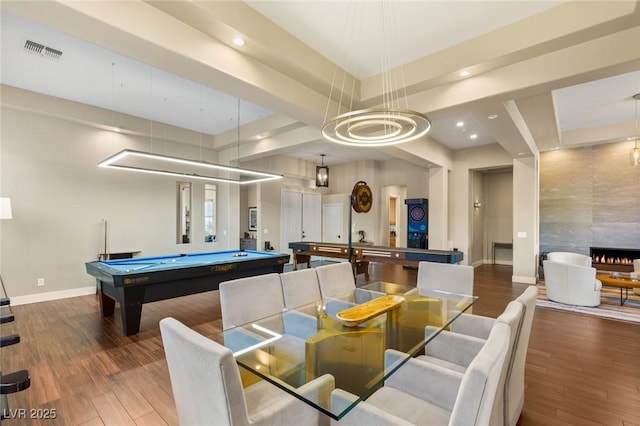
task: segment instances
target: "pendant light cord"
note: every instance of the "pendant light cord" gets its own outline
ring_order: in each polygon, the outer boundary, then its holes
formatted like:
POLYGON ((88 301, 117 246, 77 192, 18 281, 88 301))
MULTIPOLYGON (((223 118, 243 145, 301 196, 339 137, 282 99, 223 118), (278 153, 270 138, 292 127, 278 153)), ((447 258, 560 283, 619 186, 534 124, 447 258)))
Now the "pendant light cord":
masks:
POLYGON ((237 167, 240 167, 240 98, 238 98, 237 111, 237 167))
POLYGON ((633 97, 635 101, 635 149, 638 149, 638 136, 639 138, 638 129, 638 102, 640 99, 640 93, 638 93, 633 96, 633 97))

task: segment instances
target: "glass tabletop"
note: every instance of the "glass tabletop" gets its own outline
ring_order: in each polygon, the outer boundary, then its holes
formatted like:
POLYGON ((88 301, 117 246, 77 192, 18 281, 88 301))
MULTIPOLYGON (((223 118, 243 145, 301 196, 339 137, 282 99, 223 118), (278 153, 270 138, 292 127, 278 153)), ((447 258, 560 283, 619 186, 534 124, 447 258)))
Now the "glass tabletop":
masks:
POLYGON ((221 332, 213 338, 232 350, 240 369, 244 387, 262 379, 266 380, 335 419, 339 420, 359 402, 365 399, 381 386, 385 380, 410 358, 420 353, 426 344, 478 300, 475 296, 461 295, 383 282, 375 282, 344 294, 329 298, 244 325, 221 332), (344 406, 332 407, 326 393, 309 391, 314 380, 326 374, 333 376, 336 387, 356 395, 357 399, 344 406), (385 368, 385 353, 389 348, 401 352, 401 358, 385 368), (424 331, 429 326, 429 333, 424 331))

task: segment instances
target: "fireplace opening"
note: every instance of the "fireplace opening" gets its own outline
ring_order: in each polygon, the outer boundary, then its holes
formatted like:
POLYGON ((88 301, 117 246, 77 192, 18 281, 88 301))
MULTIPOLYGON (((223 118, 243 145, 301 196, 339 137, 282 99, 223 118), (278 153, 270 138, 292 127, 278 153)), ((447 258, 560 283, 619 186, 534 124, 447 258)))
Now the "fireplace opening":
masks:
POLYGON ((598 270, 613 271, 629 272, 633 271, 633 259, 640 259, 640 249, 614 248, 590 247, 590 253, 592 260, 592 266, 598 270))

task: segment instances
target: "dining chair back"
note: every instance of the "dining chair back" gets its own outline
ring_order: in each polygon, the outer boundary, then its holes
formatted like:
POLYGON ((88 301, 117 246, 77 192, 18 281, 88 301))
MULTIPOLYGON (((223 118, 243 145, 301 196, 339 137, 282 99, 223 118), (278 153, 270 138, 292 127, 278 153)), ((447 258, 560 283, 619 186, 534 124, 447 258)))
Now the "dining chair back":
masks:
POLYGON ((230 350, 196 332, 173 318, 166 318, 160 321, 161 334, 169 371, 173 393, 180 423, 184 425, 206 424, 215 419, 218 424, 248 424, 246 402, 243 394, 239 371, 232 353, 230 350))
POLYGON ((519 303, 523 306, 524 310, 523 316, 508 370, 504 395, 505 415, 505 425, 515 426, 520 416, 524 404, 525 382, 524 376, 525 370, 525 364, 532 325, 538 292, 538 288, 534 285, 530 285, 515 301, 519 303))
POLYGON ((277 273, 268 274, 237 279, 220 283, 219 287, 223 329, 226 330, 235 326, 246 324, 281 312, 284 307, 284 300, 280 277, 277 273))
MULTIPOLYGON (((231 426, 301 424, 329 424, 328 419, 316 409, 302 402, 272 384, 262 380, 243 388, 239 370, 231 350, 191 329, 177 320, 171 317, 160 320, 160 329, 179 421, 183 425, 200 425, 213 424, 221 426, 231 426)), ((321 404, 328 406, 331 391, 335 386, 331 376, 322 376, 298 388, 299 392, 313 398, 321 404)))
POLYGON ((474 267, 467 265, 441 263, 421 261, 418 266, 417 287, 422 288, 445 291, 453 293, 469 295, 473 295, 474 267))
POLYGON ((348 261, 320 266, 315 268, 322 298, 326 298, 350 291, 356 288, 355 279, 351 265, 348 261))
POLYGON ((502 400, 502 391, 504 384, 507 363, 511 353, 511 327, 504 323, 496 323, 485 345, 468 367, 461 384, 451 416, 449 424, 454 425, 490 425, 495 424, 495 418, 502 418, 501 413, 497 413, 495 409, 501 409, 502 405, 498 401, 502 400))
POLYGON ((315 269, 311 268, 281 273, 280 276, 284 300, 284 304, 286 308, 290 309, 320 301, 322 298, 320 291, 317 275, 315 269))

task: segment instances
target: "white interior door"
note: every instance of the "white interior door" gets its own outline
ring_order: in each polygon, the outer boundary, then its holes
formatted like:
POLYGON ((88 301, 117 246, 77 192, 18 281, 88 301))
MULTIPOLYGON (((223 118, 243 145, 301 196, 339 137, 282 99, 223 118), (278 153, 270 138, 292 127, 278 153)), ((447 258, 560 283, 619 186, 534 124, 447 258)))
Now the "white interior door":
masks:
POLYGON ((332 243, 345 243, 347 239, 345 238, 343 226, 343 205, 340 203, 328 203, 323 205, 322 219, 323 225, 322 241, 332 243))
POLYGON ((322 213, 321 194, 317 193, 302 193, 302 240, 307 241, 316 242, 321 241, 322 235, 322 224, 321 217, 322 213))
MULTIPOLYGON (((281 197, 281 252, 292 254, 292 252, 288 247, 290 242, 302 241, 302 194, 298 192, 286 190, 282 190, 281 197)), ((291 256, 290 262, 294 261, 291 256)))

